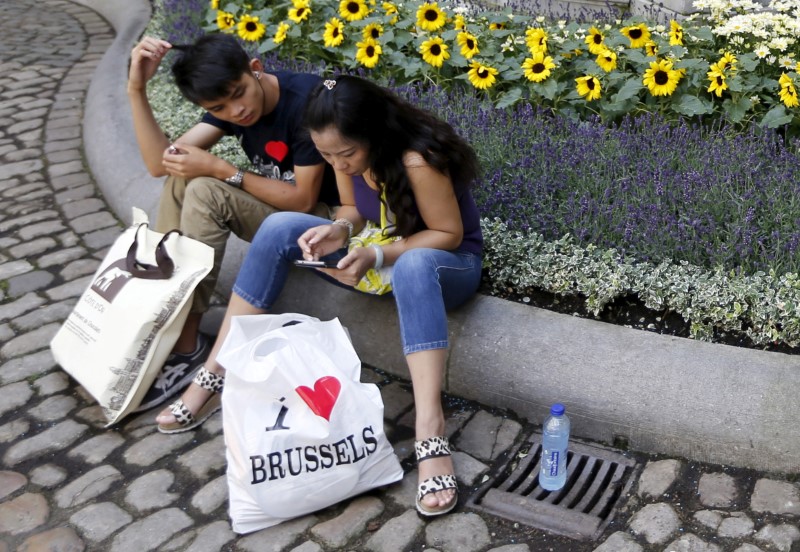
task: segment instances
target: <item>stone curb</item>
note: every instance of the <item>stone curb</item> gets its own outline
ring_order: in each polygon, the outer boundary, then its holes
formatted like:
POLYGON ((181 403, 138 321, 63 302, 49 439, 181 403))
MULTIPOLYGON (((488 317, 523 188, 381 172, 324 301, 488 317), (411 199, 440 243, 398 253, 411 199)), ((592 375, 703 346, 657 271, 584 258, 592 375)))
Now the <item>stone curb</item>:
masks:
MULTIPOLYGON (((482 295, 465 307, 449 315, 451 343, 446 388, 448 392, 492 406, 507 408, 537 423, 543 419, 550 403, 563 400, 572 416, 575 436, 610 442, 626 442, 632 449, 776 472, 800 472, 800 426, 796 425, 793 406, 800 395, 800 357, 703 343, 681 338, 669 337, 555 313, 482 295)), ((108 203, 123 220, 130 221, 131 205, 143 208, 154 217, 160 182, 146 174, 134 137, 125 91, 127 56, 150 15, 146 0, 78 0, 107 18, 119 34, 98 68, 88 93, 84 126, 84 142, 89 166, 108 203)), ((350 331, 362 361, 406 378, 392 299, 365 297, 329 286, 311 274, 296 271, 275 311, 298 311, 325 319, 338 316, 350 331)), ((247 245, 234 238, 226 256, 218 290, 227 296, 247 245)))

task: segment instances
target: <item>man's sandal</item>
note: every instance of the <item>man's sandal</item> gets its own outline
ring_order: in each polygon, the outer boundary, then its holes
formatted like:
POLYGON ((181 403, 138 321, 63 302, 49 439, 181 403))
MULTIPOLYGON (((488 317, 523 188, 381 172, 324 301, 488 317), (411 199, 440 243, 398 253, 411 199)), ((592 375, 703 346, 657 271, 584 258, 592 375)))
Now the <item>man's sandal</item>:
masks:
MULTIPOLYGON (((450 512, 456 506, 458 499, 458 491, 456 479, 453 474, 436 475, 419 484, 416 500, 416 508, 419 513, 425 516, 437 516, 450 512), (429 509, 422 504, 422 499, 429 494, 442 491, 447 489, 454 489, 456 493, 450 503, 438 509, 429 509)), ((418 464, 429 459, 451 455, 448 438, 435 436, 421 441, 415 441, 415 451, 418 464)))
POLYGON ((203 366, 198 371, 192 382, 200 387, 213 393, 202 406, 197 413, 193 414, 180 398, 170 405, 169 409, 176 418, 176 422, 158 425, 158 430, 162 433, 168 434, 184 432, 197 427, 213 414, 221 408, 221 393, 224 382, 224 376, 212 373, 203 366))

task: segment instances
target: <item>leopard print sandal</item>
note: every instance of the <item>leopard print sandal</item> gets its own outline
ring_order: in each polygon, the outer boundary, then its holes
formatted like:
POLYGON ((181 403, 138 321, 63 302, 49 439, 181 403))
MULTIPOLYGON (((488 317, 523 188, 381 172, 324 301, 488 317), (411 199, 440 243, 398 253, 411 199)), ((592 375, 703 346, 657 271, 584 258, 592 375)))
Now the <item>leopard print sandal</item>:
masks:
MULTIPOLYGON (((445 474, 428 478, 419 484, 416 500, 416 508, 419 513, 425 516, 436 516, 451 512, 458 502, 458 489, 456 479, 453 474, 445 474), (456 493, 452 500, 446 505, 438 509, 429 509, 422 504, 422 500, 427 494, 438 492, 447 489, 454 489, 456 493)), ((427 459, 451 455, 448 438, 439 436, 415 442, 415 451, 418 464, 427 459)))
POLYGON ((200 387, 213 393, 197 412, 193 414, 180 398, 170 405, 169 409, 176 419, 175 423, 157 425, 159 432, 167 434, 178 433, 190 430, 200 425, 213 414, 221 408, 221 393, 224 382, 224 376, 212 373, 203 366, 198 371, 192 382, 200 387))

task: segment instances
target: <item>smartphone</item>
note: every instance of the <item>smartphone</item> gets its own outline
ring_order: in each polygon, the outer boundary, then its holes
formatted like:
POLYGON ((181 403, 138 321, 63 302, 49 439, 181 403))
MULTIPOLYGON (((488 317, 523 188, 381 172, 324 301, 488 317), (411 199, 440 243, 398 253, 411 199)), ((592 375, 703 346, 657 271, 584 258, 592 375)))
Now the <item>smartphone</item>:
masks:
POLYGON ((174 145, 170 145, 167 151, 168 151, 169 154, 183 154, 184 152, 180 150, 175 146, 174 145))
POLYGON ((295 266, 301 267, 314 268, 337 268, 337 262, 331 261, 321 261, 323 260, 315 261, 304 260, 295 260, 294 262, 295 266))

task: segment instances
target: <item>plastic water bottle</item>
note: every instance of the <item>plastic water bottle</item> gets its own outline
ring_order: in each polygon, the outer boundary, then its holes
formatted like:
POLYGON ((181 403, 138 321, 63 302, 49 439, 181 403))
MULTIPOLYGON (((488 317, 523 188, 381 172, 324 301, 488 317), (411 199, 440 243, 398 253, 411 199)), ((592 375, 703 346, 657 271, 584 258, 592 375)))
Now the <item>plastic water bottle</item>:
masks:
POLYGON ((567 474, 567 454, 570 429, 570 420, 565 414, 565 408, 563 404, 557 403, 552 405, 549 416, 544 423, 542 439, 542 453, 539 483, 542 488, 549 491, 557 491, 565 485, 567 474))

